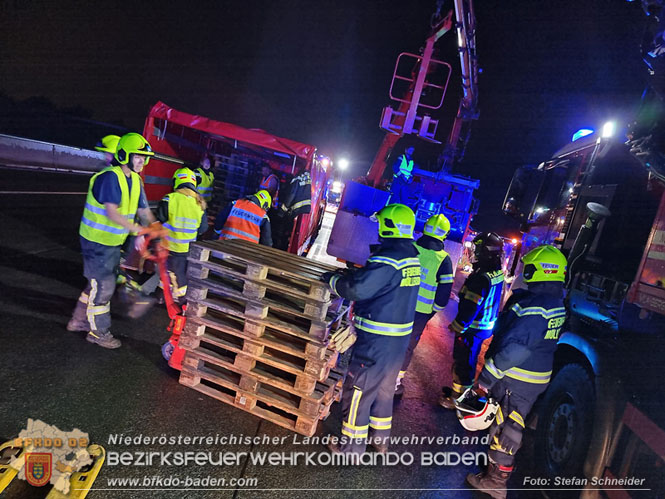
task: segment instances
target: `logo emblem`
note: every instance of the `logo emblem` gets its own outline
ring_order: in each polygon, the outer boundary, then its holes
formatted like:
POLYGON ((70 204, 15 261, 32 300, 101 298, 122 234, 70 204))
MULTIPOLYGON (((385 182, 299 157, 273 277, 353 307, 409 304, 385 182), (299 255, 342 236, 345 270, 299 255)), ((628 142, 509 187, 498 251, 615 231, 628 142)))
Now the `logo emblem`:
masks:
POLYGON ((30 485, 38 487, 46 485, 49 481, 51 477, 52 467, 52 455, 49 453, 26 453, 25 472, 26 479, 30 485))

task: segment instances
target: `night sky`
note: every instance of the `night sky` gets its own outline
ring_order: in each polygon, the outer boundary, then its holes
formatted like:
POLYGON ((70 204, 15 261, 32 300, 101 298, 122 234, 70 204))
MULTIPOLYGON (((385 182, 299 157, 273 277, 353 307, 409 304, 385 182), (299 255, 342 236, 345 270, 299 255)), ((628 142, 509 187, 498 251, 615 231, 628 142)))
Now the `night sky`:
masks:
MULTIPOLYGON (((390 103, 387 96, 396 56, 402 51, 415 52, 424 44, 435 0, 398 1, 159 1, 113 2, 0 0, 0 92, 16 100, 42 95, 62 108, 80 106, 90 110, 97 121, 119 122, 140 131, 149 108, 159 100, 184 111, 255 128, 317 146, 321 152, 351 160, 354 175, 366 172, 384 134, 378 127, 382 107, 390 103)), ((481 179, 481 207, 473 227, 482 230, 498 229, 508 236, 513 226, 500 213, 500 205, 515 167, 543 162, 581 127, 599 127, 611 117, 625 124, 640 99, 645 74, 639 49, 645 18, 640 5, 622 0, 500 1, 476 1, 477 49, 481 69, 479 96, 480 118, 474 125, 466 156, 454 172, 481 179)), ((458 103, 460 81, 454 34, 450 33, 441 40, 439 57, 455 67, 439 128, 439 140, 445 141, 458 103)), ((435 162, 438 150, 410 137, 397 146, 414 143, 417 163, 435 162)))

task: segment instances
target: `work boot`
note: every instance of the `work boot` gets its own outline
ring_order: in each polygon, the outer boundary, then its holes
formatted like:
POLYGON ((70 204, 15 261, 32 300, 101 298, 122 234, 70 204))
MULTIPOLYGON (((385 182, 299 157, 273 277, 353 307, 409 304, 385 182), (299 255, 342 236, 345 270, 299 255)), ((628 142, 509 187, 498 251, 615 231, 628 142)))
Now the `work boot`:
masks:
POLYGON ((121 341, 113 336, 110 332, 103 333, 90 331, 86 336, 86 340, 91 343, 97 344, 105 348, 110 349, 115 349, 121 347, 121 341))
POLYGON ((456 409, 455 400, 461 396, 460 392, 455 391, 450 387, 446 386, 442 388, 442 393, 440 397, 438 402, 440 406, 450 410, 456 409))
POLYGON ((71 332, 88 331, 91 329, 87 320, 80 320, 72 317, 67 324, 66 329, 71 332))
POLYGON ((507 495, 507 482, 512 471, 503 471, 499 465, 490 462, 487 469, 484 473, 472 474, 468 474, 466 478, 468 483, 473 487, 496 499, 505 499, 507 495))
POLYGON ((372 439, 372 440, 369 445, 371 445, 377 453, 384 454, 388 452, 389 447, 388 443, 385 442, 384 439, 378 438, 376 439, 372 439))

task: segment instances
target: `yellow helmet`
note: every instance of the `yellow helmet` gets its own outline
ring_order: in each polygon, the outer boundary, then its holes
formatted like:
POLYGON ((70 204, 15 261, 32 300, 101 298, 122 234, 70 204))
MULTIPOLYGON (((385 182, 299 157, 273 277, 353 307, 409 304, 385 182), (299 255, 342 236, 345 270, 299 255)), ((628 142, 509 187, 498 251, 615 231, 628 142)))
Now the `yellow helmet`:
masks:
POLYGON ((124 135, 119 139, 115 153, 115 158, 118 163, 122 165, 127 165, 129 162, 129 158, 130 154, 137 154, 146 156, 144 166, 148 164, 150 157, 155 155, 146 139, 141 135, 137 133, 129 133, 124 135))
POLYGON ((522 257, 522 261, 524 265, 523 274, 523 279, 525 283, 540 282, 565 282, 567 266, 567 260, 560 250, 550 245, 543 245, 532 250, 522 257))
POLYGON ((120 139, 119 135, 107 135, 98 141, 95 147, 95 150, 112 154, 116 153, 117 146, 120 139))
POLYGON ((254 195, 260 202, 261 206, 264 210, 268 210, 271 207, 272 203, 272 199, 270 193, 266 190, 260 190, 254 195))
POLYGON ((432 237, 441 241, 445 240, 450 230, 450 223, 448 219, 442 214, 438 214, 440 215, 435 215, 429 218, 426 223, 423 230, 423 234, 432 237))
POLYGON ((413 238, 413 233, 415 225, 415 214, 408 206, 401 204, 389 204, 373 215, 371 219, 379 222, 379 236, 383 238, 413 238))
POLYGON ((195 173, 189 168, 185 167, 176 170, 173 175, 174 183, 174 189, 178 189, 182 184, 191 183, 196 188, 197 182, 195 173))

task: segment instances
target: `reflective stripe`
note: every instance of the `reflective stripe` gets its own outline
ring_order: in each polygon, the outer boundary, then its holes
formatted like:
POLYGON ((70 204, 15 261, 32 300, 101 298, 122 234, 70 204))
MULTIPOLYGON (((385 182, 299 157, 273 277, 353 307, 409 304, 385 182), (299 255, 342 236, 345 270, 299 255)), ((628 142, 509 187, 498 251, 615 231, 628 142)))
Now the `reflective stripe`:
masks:
POLYGON ((407 371, 399 371, 398 375, 398 379, 402 379, 405 376, 406 372, 407 371))
POLYGON ((452 390, 455 392, 459 393, 460 395, 466 391, 466 390, 474 385, 470 384, 472 385, 462 385, 457 383, 453 381, 452 386, 452 390))
POLYGON ((465 328, 459 323, 455 320, 450 324, 450 326, 454 331, 458 333, 462 332, 465 328))
POLYGON ((345 422, 343 422, 341 432, 342 434, 354 439, 365 439, 368 435, 369 425, 364 425, 366 426, 356 428, 352 427, 345 422))
POLYGON ((421 280, 420 287, 421 288, 430 291, 434 292, 436 291, 438 286, 434 285, 431 285, 426 283, 421 280))
POLYGON ((169 241, 174 243, 185 244, 190 243, 196 240, 196 237, 194 236, 186 238, 175 238, 171 236, 167 235, 166 238, 169 241))
POLYGON ((470 325, 472 328, 480 330, 490 330, 494 329, 495 321, 487 322, 483 322, 483 320, 479 320, 481 321, 473 321, 470 325))
POLYGON ((117 228, 107 225, 101 223, 97 223, 92 221, 88 219, 84 215, 82 219, 81 218, 81 223, 92 228, 106 232, 114 234, 127 234, 130 232, 126 229, 121 227, 117 228))
POLYGON ((460 292, 460 296, 462 296, 466 299, 472 301, 477 304, 479 305, 483 300, 482 296, 477 294, 470 291, 464 286, 460 292))
POLYGON ((193 229, 182 227, 174 226, 168 223, 163 223, 163 227, 174 231, 188 233, 192 233, 196 234, 198 232, 197 228, 191 228, 193 229))
POLYGON ((433 298, 431 299, 425 298, 421 296, 418 296, 417 300, 422 303, 423 303, 427 305, 431 305, 434 303, 434 299, 433 298))
POLYGON ((433 307, 433 311, 436 312, 443 310, 444 310, 445 307, 440 306, 435 303, 434 303, 433 307))
POLYGON ((294 204, 291 206, 291 210, 296 210, 304 206, 311 206, 311 200, 305 200, 294 204))
POLYGON ((84 304, 87 304, 89 296, 84 292, 83 291, 79 297, 79 301, 84 304))
POLYGON ((382 418, 378 418, 370 416, 370 421, 369 425, 372 429, 381 430, 387 430, 391 428, 392 417, 382 418))
POLYGON ((525 424, 523 419, 521 415, 515 411, 512 411, 509 417, 511 419, 518 423, 518 424, 524 428, 525 424))
POLYGON ((404 336, 411 333, 413 325, 413 321, 409 323, 401 324, 384 323, 382 322, 372 321, 363 317, 355 316, 354 321, 355 327, 369 333, 391 336, 404 336))
POLYGON ((565 315, 566 311, 565 307, 559 307, 551 309, 546 309, 542 307, 528 307, 522 308, 519 304, 515 303, 511 309, 513 311, 520 317, 528 315, 538 315, 548 319, 552 318, 559 315, 565 315))
POLYGON ((515 367, 502 371, 495 366, 493 359, 487 359, 485 365, 485 369, 497 379, 502 379, 504 376, 524 382, 534 384, 548 384, 551 378, 552 371, 542 372, 531 371, 515 367))
POLYGON ((443 275, 440 277, 438 282, 441 284, 451 283, 454 281, 454 277, 453 276, 449 274, 450 275, 443 275))
POLYGON ((245 238, 257 243, 259 242, 260 238, 246 232, 236 229, 227 227, 223 229, 221 239, 226 239, 245 238))
POLYGON ((497 425, 499 425, 503 424, 504 420, 504 416, 501 408, 499 405, 496 415, 496 419, 497 425))
MULTIPOLYGON (((96 214, 107 216, 107 213, 106 208, 102 207, 96 207, 91 204, 88 202, 86 202, 85 207, 88 210, 96 214)), ((135 215, 129 214, 122 215, 121 213, 121 215, 127 218, 128 219, 133 219, 135 215)))
POLYGON ((340 278, 341 276, 337 274, 336 274, 332 276, 332 277, 329 284, 332 289, 335 293, 339 295, 338 291, 336 289, 336 284, 340 278))
POLYGON ((504 377, 504 373, 496 367, 493 361, 491 358, 486 360, 484 368, 494 377, 498 379, 502 379, 504 377))
POLYGON ((398 260, 386 257, 380 257, 372 257, 367 260, 367 263, 383 263, 391 266, 399 270, 406 267, 411 266, 420 265, 418 258, 410 258, 398 260))
POLYGON ((360 400, 362 397, 362 390, 358 389, 359 388, 354 387, 354 392, 352 397, 352 401, 350 406, 349 419, 349 425, 354 428, 356 423, 357 413, 358 408, 360 400))

